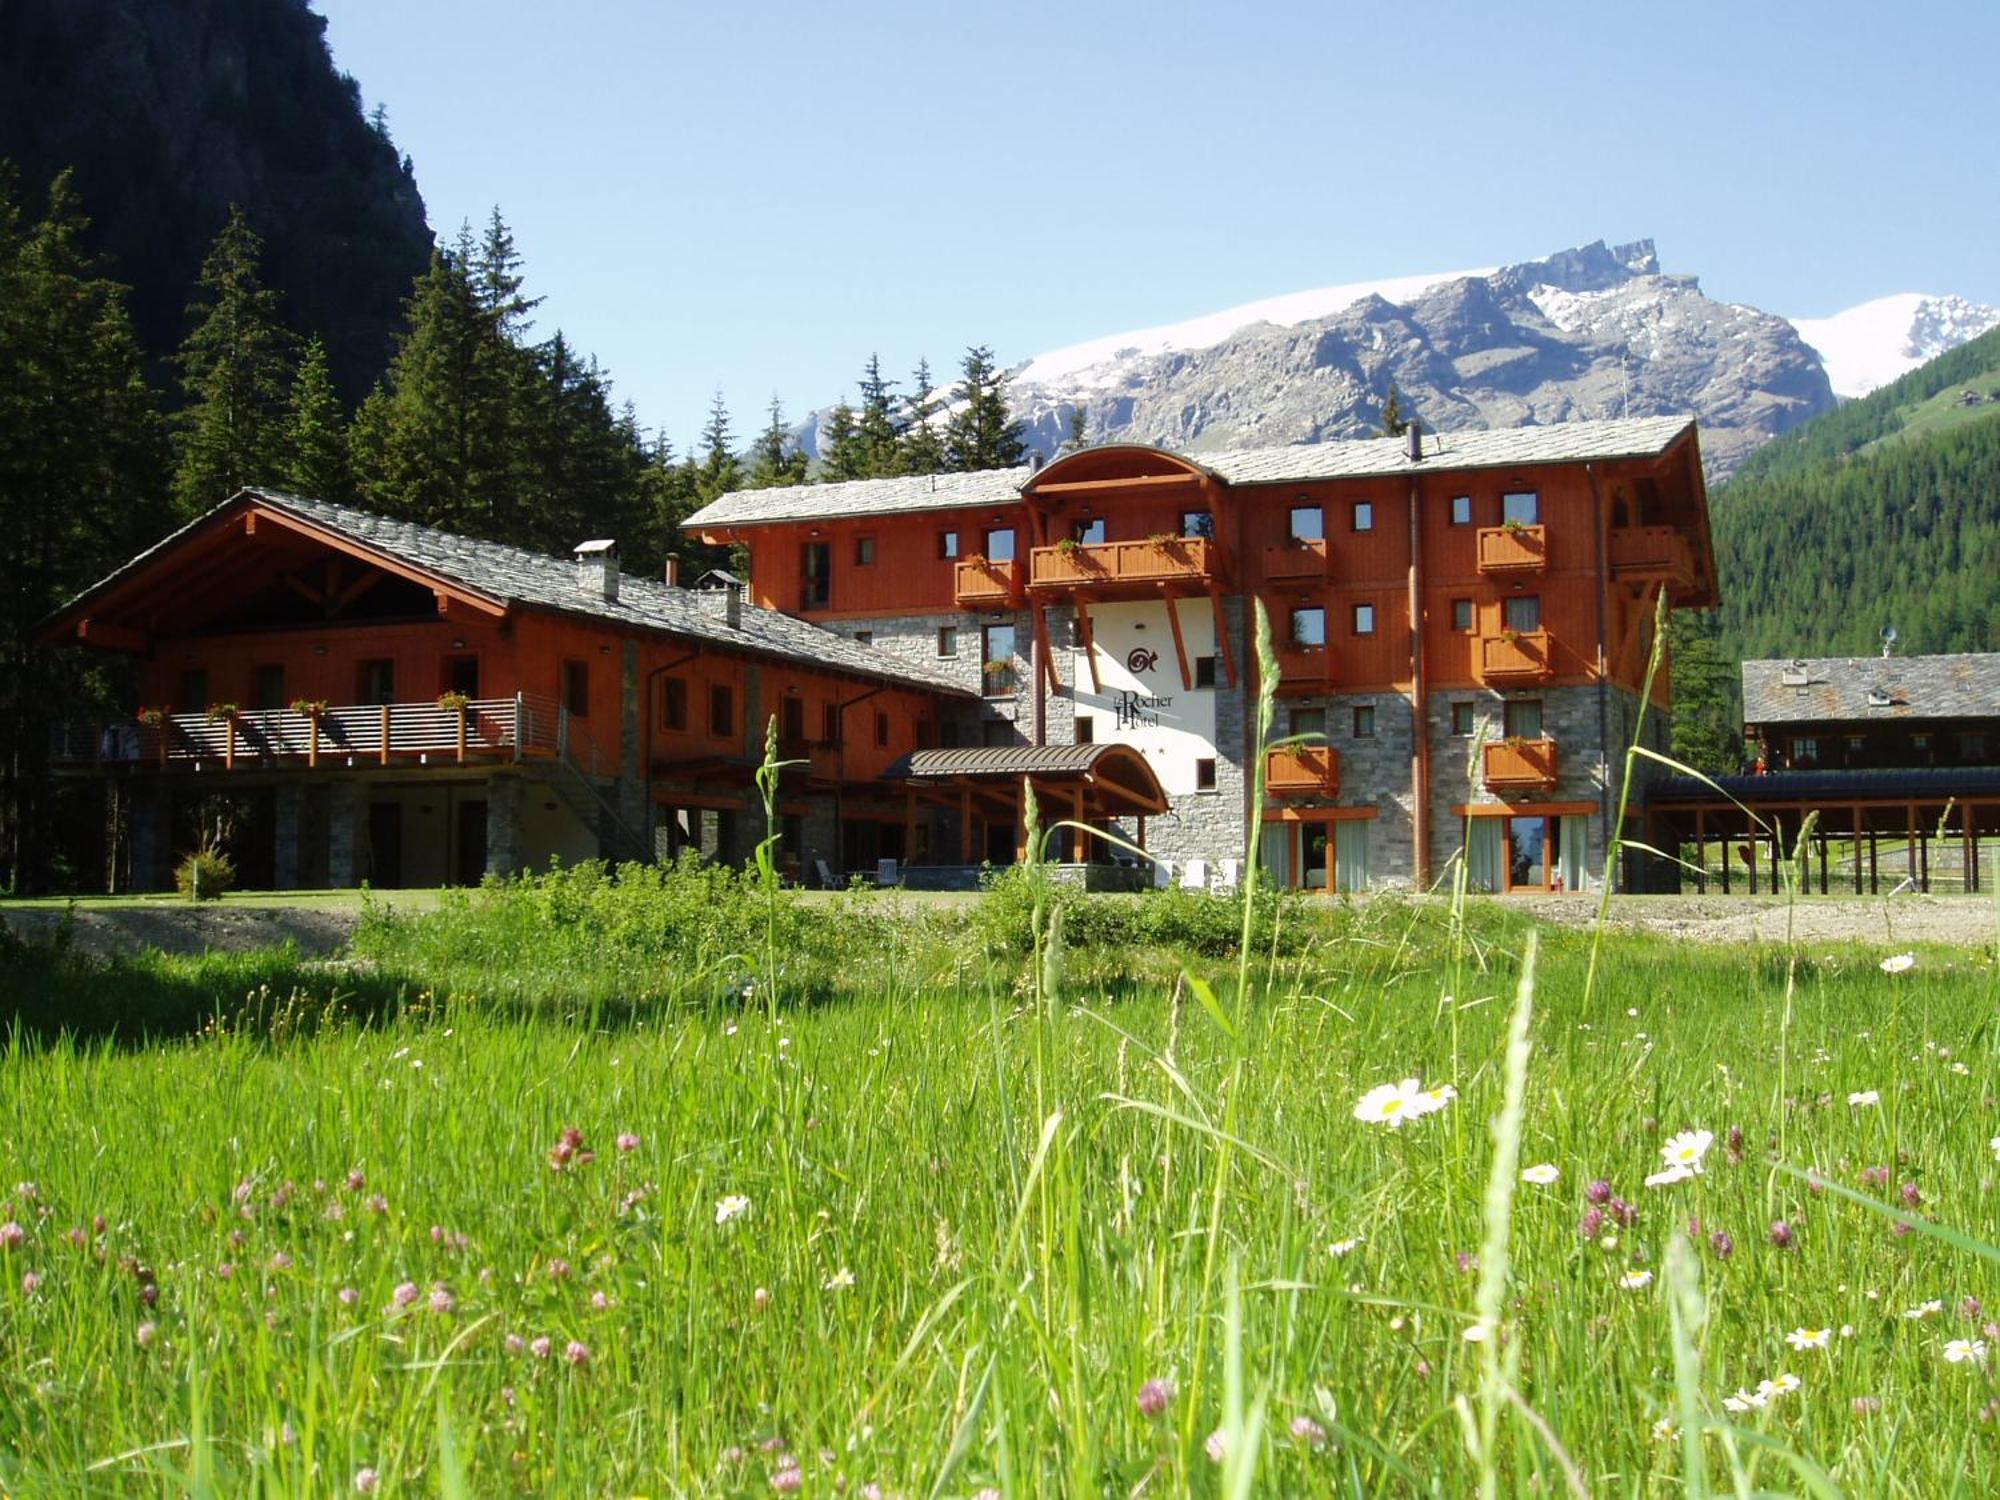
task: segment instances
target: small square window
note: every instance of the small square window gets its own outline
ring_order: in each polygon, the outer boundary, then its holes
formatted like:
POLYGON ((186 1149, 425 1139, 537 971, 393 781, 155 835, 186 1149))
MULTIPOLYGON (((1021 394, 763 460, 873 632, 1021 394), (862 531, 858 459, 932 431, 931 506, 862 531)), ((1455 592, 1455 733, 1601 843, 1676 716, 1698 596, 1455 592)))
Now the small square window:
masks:
POLYGON ((1468 495, 1452 496, 1450 502, 1450 524, 1454 526, 1466 526, 1471 524, 1472 516, 1472 498, 1468 495))
POLYGON ((1506 703, 1504 710, 1504 732, 1509 739, 1540 740, 1544 734, 1543 704, 1541 700, 1517 700, 1506 703))
POLYGON ((1321 506, 1292 506, 1289 517, 1289 534, 1292 541, 1299 542, 1321 541, 1324 537, 1324 514, 1321 506))
POLYGON ((871 537, 861 537, 856 539, 855 550, 855 562, 857 566, 871 566, 875 561, 875 539, 871 537))
POLYGON ((937 633, 937 655, 943 659, 957 656, 957 626, 939 626, 937 633))
POLYGON ((1212 655, 1197 656, 1193 663, 1195 688, 1200 689, 1206 688, 1213 689, 1216 685, 1216 657, 1212 655))
POLYGON ((938 556, 945 560, 956 560, 959 556, 959 533, 955 530, 943 530, 938 535, 938 556))
POLYGON ((1293 736, 1308 734, 1324 736, 1326 728, 1326 712, 1324 708, 1313 708, 1300 707, 1290 710, 1290 731, 1293 736))
POLYGON ((1089 744, 1095 742, 1095 718, 1088 714, 1076 714, 1074 722, 1074 742, 1078 744, 1089 744))
POLYGON ((1352 529, 1356 532, 1372 531, 1374 519, 1372 502, 1356 501, 1352 508, 1352 529))
POLYGON ((1474 602, 1469 599, 1454 599, 1451 604, 1452 616, 1452 630, 1460 632, 1471 632, 1475 625, 1475 617, 1474 602))
POLYGON ((1293 646, 1306 648, 1323 647, 1326 643, 1326 610, 1319 606, 1305 606, 1292 609, 1290 640, 1293 646))
POLYGON ((1531 491, 1508 492, 1502 496, 1502 524, 1536 525, 1540 523, 1538 492, 1531 491))
POLYGON ((1453 702, 1451 706, 1451 734, 1456 737, 1469 738, 1475 733, 1475 705, 1470 702, 1453 702))
POLYGON ((1523 595, 1508 598, 1503 602, 1504 625, 1507 630, 1525 634, 1540 630, 1542 623, 1541 609, 1539 596, 1523 595))
POLYGON ((1182 513, 1181 536, 1188 538, 1211 538, 1214 534, 1214 518, 1210 511, 1187 511, 1182 513))
POLYGON ((1363 603, 1353 606, 1353 622, 1354 633, 1358 636, 1372 635, 1376 628, 1376 618, 1375 605, 1368 603, 1363 603))
POLYGON ((1196 760, 1196 790, 1211 791, 1216 788, 1216 760, 1212 758, 1202 758, 1196 760))
POLYGON ((1073 531, 1074 538, 1081 545, 1100 545, 1106 541, 1106 523, 1102 517, 1076 521, 1073 531))
POLYGON ((1373 705, 1354 705, 1352 712, 1353 736, 1357 738, 1372 738, 1375 734, 1375 722, 1376 710, 1373 705))

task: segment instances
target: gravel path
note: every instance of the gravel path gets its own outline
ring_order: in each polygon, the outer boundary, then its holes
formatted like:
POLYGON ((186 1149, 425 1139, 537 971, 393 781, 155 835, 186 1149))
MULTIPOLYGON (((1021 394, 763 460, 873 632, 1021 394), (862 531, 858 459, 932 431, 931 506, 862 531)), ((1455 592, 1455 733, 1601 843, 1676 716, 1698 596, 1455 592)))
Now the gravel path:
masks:
MULTIPOLYGON (((1790 917, 1795 936, 1806 942, 1851 942, 1874 945, 1929 942, 1973 947, 1993 944, 2000 933, 2000 906, 1985 896, 1927 896, 1906 894, 1893 897, 1834 897, 1801 899, 1790 917)), ((1610 921, 1618 926, 1702 942, 1784 941, 1789 914, 1781 898, 1736 896, 1661 895, 1613 898, 1610 921)), ((1526 900, 1525 904, 1544 922, 1585 927, 1596 919, 1596 900, 1562 897, 1526 900)))

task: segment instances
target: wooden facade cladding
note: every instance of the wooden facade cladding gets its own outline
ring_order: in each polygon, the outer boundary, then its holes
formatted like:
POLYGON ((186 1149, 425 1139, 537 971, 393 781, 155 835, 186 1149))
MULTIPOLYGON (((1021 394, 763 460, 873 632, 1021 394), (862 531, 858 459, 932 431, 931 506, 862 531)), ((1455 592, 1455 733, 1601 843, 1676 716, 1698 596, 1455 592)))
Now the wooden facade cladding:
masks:
POLYGON ((1477 532, 1478 566, 1480 573, 1541 573, 1547 565, 1547 530, 1541 524, 1482 528, 1477 532))
POLYGON ((1164 538, 1085 545, 1035 547, 1031 556, 1030 588, 1046 590, 1086 590, 1106 596, 1122 593, 1153 593, 1155 585, 1183 583, 1205 590, 1215 579, 1215 549, 1207 538, 1175 535, 1164 538))
POLYGON ((1545 737, 1532 740, 1508 739, 1489 742, 1482 747, 1482 771, 1484 784, 1488 790, 1498 792, 1555 787, 1558 780, 1558 748, 1555 740, 1545 737))

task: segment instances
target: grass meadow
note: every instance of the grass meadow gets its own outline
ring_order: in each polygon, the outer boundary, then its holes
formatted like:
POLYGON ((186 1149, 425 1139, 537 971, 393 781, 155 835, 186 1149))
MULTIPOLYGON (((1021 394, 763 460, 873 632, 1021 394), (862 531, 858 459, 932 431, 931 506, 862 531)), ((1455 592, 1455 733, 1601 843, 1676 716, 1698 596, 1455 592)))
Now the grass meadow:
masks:
POLYGON ((1529 928, 1498 905, 1334 908, 1267 902, 1242 971, 1228 950, 1240 905, 1201 897, 1072 902, 1054 963, 1030 953, 1031 893, 1005 889, 973 912, 912 920, 879 901, 760 909, 728 876, 582 872, 447 901, 437 914, 371 913, 345 965, 284 955, 93 964, 57 947, 4 953, 20 1019, 0 1067, 0 1491, 26 1495, 1559 1495, 1988 1495, 1996 1483, 2000 1172, 2000 979, 1992 952, 1923 949, 1898 973, 1879 949, 1695 947, 1609 932, 1590 976, 1592 933, 1544 933, 1526 986, 1529 928), (1399 1125, 1355 1116, 1370 1091, 1410 1079, 1399 1125), (1700 1169, 1649 1187, 1676 1136, 1700 1169))

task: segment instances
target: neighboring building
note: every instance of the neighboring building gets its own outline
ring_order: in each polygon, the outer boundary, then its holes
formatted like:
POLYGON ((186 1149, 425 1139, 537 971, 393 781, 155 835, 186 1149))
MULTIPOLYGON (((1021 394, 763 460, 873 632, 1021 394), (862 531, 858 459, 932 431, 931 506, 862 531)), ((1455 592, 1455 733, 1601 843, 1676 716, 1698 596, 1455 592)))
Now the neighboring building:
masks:
POLYGON ((918 808, 915 793, 882 773, 977 712, 978 697, 933 668, 747 604, 728 580, 703 593, 622 574, 610 541, 585 542, 572 562, 273 492, 244 491, 74 599, 45 626, 43 640, 135 655, 142 712, 122 724, 67 731, 55 749, 59 774, 100 778, 124 807, 124 853, 106 856, 119 884, 156 889, 195 839, 197 808, 214 793, 229 793, 244 884, 281 887, 457 884, 558 859, 663 857, 689 846, 737 861, 766 833, 753 775, 769 718, 777 718, 788 759, 779 805, 784 853, 794 874, 873 867, 877 858, 925 857, 930 840, 957 850, 949 809, 918 808))
POLYGON ((2000 832, 2000 653, 1747 661, 1742 664, 1746 773, 1712 783, 1691 777, 1666 778, 1649 789, 1648 844, 1692 846, 1702 890, 1712 878, 1724 889, 1772 890, 1777 861, 1798 851, 1800 831, 1812 817, 1802 883, 1826 893, 1837 887, 1874 891, 1906 881, 1917 889, 1981 890, 1983 842, 2000 832))
POLYGON ((689 530, 748 550, 751 599, 956 684, 984 704, 976 718, 939 719, 941 746, 988 747, 1130 746, 1164 788, 1166 813, 1120 825, 1160 856, 1219 869, 1241 850, 1250 801, 1257 676, 1252 600, 1262 599, 1272 624, 1282 699, 1274 735, 1312 735, 1311 743, 1270 752, 1265 860, 1283 884, 1347 889, 1438 881, 1462 848, 1475 889, 1580 889, 1601 879, 1619 776, 1634 738, 1664 749, 1669 693, 1664 669, 1641 707, 1657 594, 1678 608, 1715 605, 1716 580, 1695 425, 1674 417, 1184 455, 1134 445, 1082 449, 1044 467, 748 491, 723 497, 689 519, 689 530))

